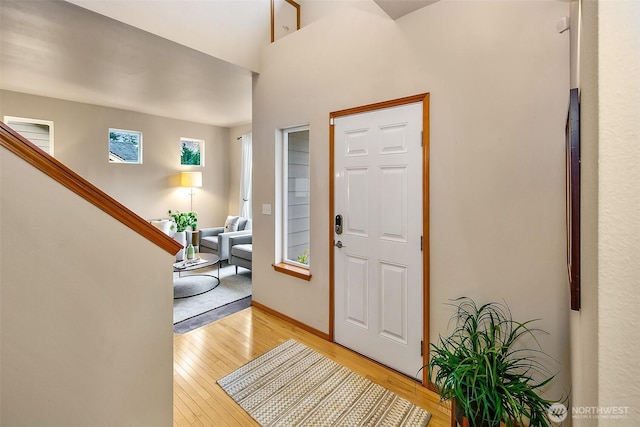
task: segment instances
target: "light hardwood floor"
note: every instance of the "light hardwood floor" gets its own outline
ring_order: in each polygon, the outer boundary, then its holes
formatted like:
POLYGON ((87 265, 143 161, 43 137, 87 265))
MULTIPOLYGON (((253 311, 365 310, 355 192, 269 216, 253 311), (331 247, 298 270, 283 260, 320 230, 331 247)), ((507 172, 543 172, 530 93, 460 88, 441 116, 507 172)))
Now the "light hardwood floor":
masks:
POLYGON ((407 377, 367 359, 339 345, 332 343, 269 314, 255 307, 251 307, 203 327, 182 335, 174 335, 174 426, 259 426, 217 385, 216 380, 288 339, 292 338, 379 384, 425 409, 432 414, 428 427, 450 427, 449 410, 440 403, 437 395, 407 377))

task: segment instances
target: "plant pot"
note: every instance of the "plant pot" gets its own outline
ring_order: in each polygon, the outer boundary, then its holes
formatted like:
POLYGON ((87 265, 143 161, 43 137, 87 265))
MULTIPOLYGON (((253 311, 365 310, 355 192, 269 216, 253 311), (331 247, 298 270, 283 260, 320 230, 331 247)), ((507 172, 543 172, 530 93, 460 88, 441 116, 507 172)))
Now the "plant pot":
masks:
POLYGON ((180 243, 183 247, 176 255, 176 261, 182 261, 184 260, 185 252, 185 248, 187 244, 186 239, 186 231, 182 231, 180 232, 176 232, 174 237, 174 241, 175 240, 180 243))
POLYGON ((482 420, 474 420, 467 418, 464 414, 463 410, 462 405, 459 404, 457 400, 453 400, 453 408, 457 424, 462 427, 500 427, 500 424, 490 424, 489 422, 482 420))

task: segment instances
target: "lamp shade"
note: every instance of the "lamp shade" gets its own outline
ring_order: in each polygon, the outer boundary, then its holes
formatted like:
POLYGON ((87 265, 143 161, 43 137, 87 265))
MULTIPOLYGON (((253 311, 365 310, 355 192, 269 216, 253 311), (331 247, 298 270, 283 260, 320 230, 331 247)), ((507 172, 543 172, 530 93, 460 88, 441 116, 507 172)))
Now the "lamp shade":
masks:
POLYGON ((189 187, 191 188, 202 187, 202 172, 181 172, 180 180, 181 182, 181 187, 189 187))

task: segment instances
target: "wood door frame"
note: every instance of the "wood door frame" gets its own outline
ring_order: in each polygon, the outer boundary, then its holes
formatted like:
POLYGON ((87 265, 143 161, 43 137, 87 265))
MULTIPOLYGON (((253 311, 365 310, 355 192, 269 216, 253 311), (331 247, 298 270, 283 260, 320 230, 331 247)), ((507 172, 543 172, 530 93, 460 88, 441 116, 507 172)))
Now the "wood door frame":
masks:
MULTIPOLYGON (((422 127, 423 141, 422 159, 423 163, 422 179, 423 191, 423 314, 423 366, 427 366, 429 350, 429 317, 430 261, 429 214, 429 151, 430 146, 429 135, 429 93, 423 93, 417 95, 331 112, 329 116, 330 129, 329 134, 329 226, 329 278, 330 282, 329 293, 329 333, 330 341, 335 342, 334 329, 335 304, 334 253, 334 215, 335 205, 334 201, 335 169, 335 132, 334 119, 336 118, 415 103, 422 102, 423 110, 423 123, 422 127)), ((428 386, 428 370, 423 369, 422 385, 428 386)))

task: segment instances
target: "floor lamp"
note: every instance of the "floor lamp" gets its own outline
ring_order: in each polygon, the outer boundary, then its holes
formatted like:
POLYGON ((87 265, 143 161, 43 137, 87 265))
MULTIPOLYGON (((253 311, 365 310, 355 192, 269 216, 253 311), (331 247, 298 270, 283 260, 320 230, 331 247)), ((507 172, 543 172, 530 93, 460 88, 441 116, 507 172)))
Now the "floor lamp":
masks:
POLYGON ((181 172, 180 180, 181 182, 181 187, 190 188, 189 194, 191 198, 191 212, 193 212, 193 198, 195 194, 195 188, 199 188, 202 187, 202 172, 181 172))

